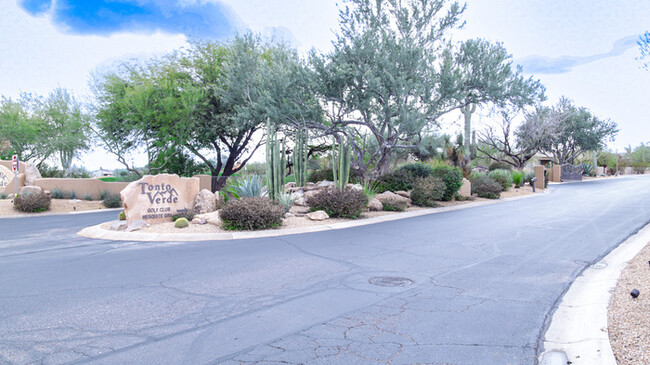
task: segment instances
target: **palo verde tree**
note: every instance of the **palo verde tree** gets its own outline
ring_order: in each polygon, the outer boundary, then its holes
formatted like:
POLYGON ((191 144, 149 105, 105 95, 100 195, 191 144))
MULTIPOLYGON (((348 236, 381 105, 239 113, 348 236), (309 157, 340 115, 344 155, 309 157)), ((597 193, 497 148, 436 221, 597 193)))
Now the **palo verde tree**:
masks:
MULTIPOLYGON (((190 48, 178 51, 161 59, 151 61, 143 66, 128 64, 123 71, 106 75, 99 84, 97 122, 98 131, 112 144, 117 146, 112 150, 119 153, 144 145, 148 151, 159 151, 151 154, 161 167, 165 164, 159 160, 160 152, 171 146, 183 148, 206 165, 212 176, 212 190, 216 191, 224 186, 228 177, 242 169, 263 142, 258 134, 268 116, 268 111, 262 104, 273 98, 283 98, 282 94, 269 94, 264 79, 275 70, 269 66, 282 61, 283 47, 263 45, 257 36, 246 34, 226 44, 210 43, 195 43, 190 48)), ((121 156, 122 164, 127 160, 121 156)))
POLYGON ((509 58, 500 45, 492 45, 482 40, 471 40, 456 46, 450 45, 447 38, 449 31, 463 24, 459 18, 465 9, 456 2, 444 0, 351 0, 341 12, 341 27, 331 53, 323 56, 312 55, 311 63, 316 75, 318 92, 323 102, 327 121, 325 125, 332 134, 342 134, 348 127, 362 135, 368 135, 377 141, 377 148, 366 155, 364 139, 359 136, 353 144, 357 169, 364 171, 371 166, 376 166, 375 175, 381 175, 389 171, 392 152, 399 149, 414 150, 419 143, 422 131, 437 123, 442 115, 472 103, 499 102, 507 98, 519 99, 510 93, 514 84, 535 94, 541 93, 542 87, 538 82, 523 79, 517 72, 512 71, 509 58))

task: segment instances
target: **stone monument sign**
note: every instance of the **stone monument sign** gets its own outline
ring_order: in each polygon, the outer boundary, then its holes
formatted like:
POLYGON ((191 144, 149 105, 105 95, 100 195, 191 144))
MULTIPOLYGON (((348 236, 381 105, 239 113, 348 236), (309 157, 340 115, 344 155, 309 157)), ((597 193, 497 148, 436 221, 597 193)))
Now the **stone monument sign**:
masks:
POLYGON ((120 192, 128 225, 137 220, 142 220, 147 223, 152 224, 170 222, 173 215, 193 209, 194 200, 199 191, 201 181, 197 178, 186 178, 171 174, 163 174, 159 175, 146 175, 139 180, 131 183, 120 192))
POLYGON ((5 188, 14 180, 14 172, 13 172, 8 168, 2 165, 0 165, 0 192, 4 192, 5 188))

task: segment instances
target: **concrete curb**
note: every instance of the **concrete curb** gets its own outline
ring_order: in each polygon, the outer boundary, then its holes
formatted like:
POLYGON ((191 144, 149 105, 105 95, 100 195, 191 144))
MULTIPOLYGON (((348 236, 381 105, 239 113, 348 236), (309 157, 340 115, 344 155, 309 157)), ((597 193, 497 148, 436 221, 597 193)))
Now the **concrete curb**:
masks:
POLYGON ((619 276, 629 261, 637 255, 650 241, 650 223, 613 250, 600 261, 587 269, 577 278, 564 295, 552 316, 550 324, 544 336, 543 351, 538 359, 540 365, 593 364, 617 364, 610 344, 608 330, 608 308, 612 293, 616 286, 619 276))
POLYGON ((124 208, 106 208, 104 209, 96 209, 92 210, 76 211, 61 213, 42 213, 24 214, 14 215, 0 216, 0 219, 9 219, 31 217, 53 216, 57 216, 74 215, 92 213, 116 211, 122 211, 124 208))
POLYGON ((448 207, 425 209, 416 211, 400 213, 345 222, 297 228, 225 233, 168 233, 158 234, 154 233, 134 232, 112 231, 101 228, 101 224, 82 229, 77 234, 87 238, 125 241, 155 242, 166 241, 200 241, 229 240, 273 237, 356 227, 426 215, 434 214, 489 205, 535 197, 552 192, 553 189, 545 189, 544 193, 537 193, 496 200, 483 201, 448 207))

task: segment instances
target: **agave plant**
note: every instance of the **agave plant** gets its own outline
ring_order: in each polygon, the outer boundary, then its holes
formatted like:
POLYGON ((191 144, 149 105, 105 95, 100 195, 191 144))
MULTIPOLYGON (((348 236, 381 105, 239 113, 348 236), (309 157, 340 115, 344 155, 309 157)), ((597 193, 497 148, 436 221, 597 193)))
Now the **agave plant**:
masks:
POLYGON ((524 179, 524 175, 523 171, 513 171, 512 174, 512 179, 517 189, 523 185, 524 179))
POLYGON ((231 194, 236 198, 249 197, 258 197, 267 196, 267 189, 262 178, 258 175, 249 175, 237 179, 233 183, 228 189, 231 194))
POLYGON ((372 182, 367 182, 363 184, 363 191, 368 198, 368 201, 372 199, 377 195, 378 191, 378 187, 379 183, 376 181, 370 181, 372 182))
POLYGON ((587 163, 583 163, 582 165, 583 169, 583 175, 585 176, 589 176, 592 171, 594 170, 594 166, 591 164, 587 163))
POLYGON ((280 193, 277 197, 277 201, 285 208, 285 212, 289 212, 289 211, 294 204, 297 199, 298 199, 298 195, 294 193, 280 193))

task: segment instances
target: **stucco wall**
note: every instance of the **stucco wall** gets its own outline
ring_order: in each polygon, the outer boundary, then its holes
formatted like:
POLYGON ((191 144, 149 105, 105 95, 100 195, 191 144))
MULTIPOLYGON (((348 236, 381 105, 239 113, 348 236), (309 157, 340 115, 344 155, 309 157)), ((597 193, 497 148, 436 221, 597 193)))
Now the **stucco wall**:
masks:
POLYGON ((98 200, 102 192, 107 191, 113 194, 117 194, 129 184, 128 182, 106 182, 93 178, 77 179, 55 178, 42 178, 40 179, 36 179, 34 184, 42 188, 42 189, 51 191, 57 189, 66 192, 75 192, 78 199, 84 199, 88 194, 92 195, 93 199, 98 200))

